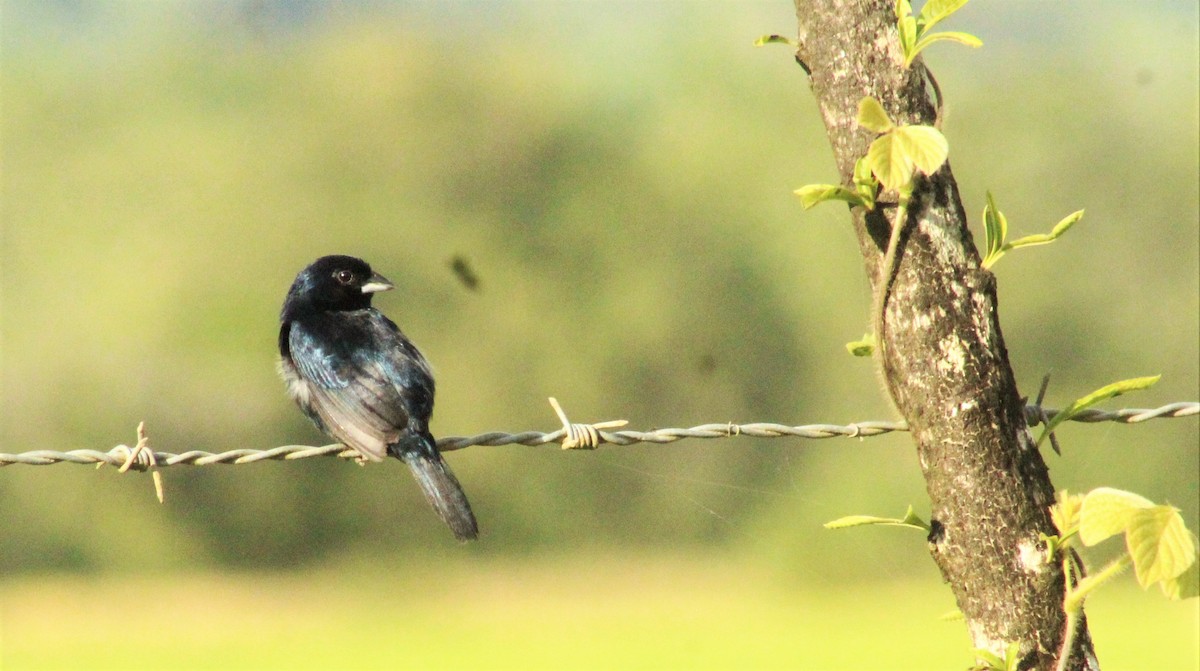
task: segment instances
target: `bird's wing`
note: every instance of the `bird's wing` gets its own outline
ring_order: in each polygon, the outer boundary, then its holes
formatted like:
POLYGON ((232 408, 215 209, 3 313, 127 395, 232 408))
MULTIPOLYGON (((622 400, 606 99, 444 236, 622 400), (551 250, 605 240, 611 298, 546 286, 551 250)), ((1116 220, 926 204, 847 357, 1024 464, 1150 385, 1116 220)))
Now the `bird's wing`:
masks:
POLYGON ((291 359, 304 389, 299 396, 304 396, 310 412, 318 417, 327 432, 371 460, 378 461, 386 457, 388 445, 397 441, 403 430, 409 427, 410 418, 393 372, 386 343, 362 337, 362 332, 355 329, 346 332, 346 324, 308 323, 294 322, 288 337, 291 359))

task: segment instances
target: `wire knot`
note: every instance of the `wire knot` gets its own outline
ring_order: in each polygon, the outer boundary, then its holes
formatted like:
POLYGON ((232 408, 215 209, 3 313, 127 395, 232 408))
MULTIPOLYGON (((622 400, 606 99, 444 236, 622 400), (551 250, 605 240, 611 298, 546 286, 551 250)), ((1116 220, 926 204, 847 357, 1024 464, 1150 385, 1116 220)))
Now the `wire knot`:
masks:
MULTIPOLYGON (((165 501, 161 474, 157 468, 158 464, 154 452, 149 446, 144 422, 140 422, 137 428, 137 435, 138 439, 134 447, 123 445, 118 445, 111 449, 108 454, 123 462, 117 472, 125 473, 131 470, 139 472, 151 471, 157 498, 161 504, 165 501)), ((100 462, 97 466, 103 466, 105 462, 100 462)))
POLYGON ((563 425, 564 436, 562 442, 562 449, 585 449, 590 450, 595 449, 606 440, 599 430, 610 428, 619 428, 628 424, 628 420, 613 420, 592 424, 571 423, 555 397, 549 397, 549 401, 563 425))

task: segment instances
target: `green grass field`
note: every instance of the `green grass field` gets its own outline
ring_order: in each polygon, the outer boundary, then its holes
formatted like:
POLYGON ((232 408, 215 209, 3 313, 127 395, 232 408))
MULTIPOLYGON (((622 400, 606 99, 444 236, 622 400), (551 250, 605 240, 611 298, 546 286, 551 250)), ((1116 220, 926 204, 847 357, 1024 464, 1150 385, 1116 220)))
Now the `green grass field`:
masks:
MULTIPOLYGON (((81 576, 9 579, 0 588, 3 612, 0 664, 4 669, 383 669, 407 668, 482 669, 965 669, 971 661, 963 623, 938 619, 954 606, 950 594, 933 579, 833 585, 817 576, 789 576, 741 566, 728 558, 660 558, 605 556, 594 560, 586 558, 447 564, 387 573, 375 562, 285 574, 183 574, 167 577, 123 576, 96 578, 81 576)), ((1104 669, 1200 669, 1197 602, 1172 603, 1125 582, 1098 594, 1088 606, 1092 630, 1104 669)))

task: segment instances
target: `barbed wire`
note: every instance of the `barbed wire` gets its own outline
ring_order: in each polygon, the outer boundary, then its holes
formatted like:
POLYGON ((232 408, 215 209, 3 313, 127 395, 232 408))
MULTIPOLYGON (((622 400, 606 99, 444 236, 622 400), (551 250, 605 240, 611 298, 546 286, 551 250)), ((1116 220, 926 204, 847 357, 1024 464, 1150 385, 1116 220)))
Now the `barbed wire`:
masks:
MULTIPOLYGON (((519 433, 492 432, 466 437, 444 437, 437 442, 441 451, 453 451, 472 446, 499 446, 516 444, 528 446, 559 444, 565 449, 594 449, 604 443, 621 446, 642 443, 666 444, 685 439, 714 439, 735 437, 824 439, 838 437, 867 438, 908 429, 904 421, 864 421, 845 425, 819 424, 792 426, 773 423, 710 423, 687 428, 605 431, 625 424, 624 420, 591 424, 570 423, 555 400, 550 399, 564 426, 553 432, 528 431, 519 433)), ((0 467, 17 464, 32 465, 49 465, 64 463, 110 465, 121 469, 143 471, 178 465, 245 464, 271 460, 293 460, 324 456, 359 459, 358 453, 340 443, 322 446, 287 445, 264 450, 245 448, 216 453, 196 450, 181 453, 159 452, 149 449, 143 426, 138 426, 138 443, 133 447, 119 445, 107 451, 84 449, 67 451, 37 450, 14 454, 0 453, 0 467)), ((1200 402, 1178 402, 1152 409, 1084 410, 1072 417, 1072 421, 1091 423, 1108 421, 1127 424, 1140 423, 1151 419, 1187 417, 1200 414, 1200 402)), ((1059 410, 1031 405, 1025 408, 1027 422, 1032 427, 1043 422, 1043 418, 1055 415, 1059 410)))

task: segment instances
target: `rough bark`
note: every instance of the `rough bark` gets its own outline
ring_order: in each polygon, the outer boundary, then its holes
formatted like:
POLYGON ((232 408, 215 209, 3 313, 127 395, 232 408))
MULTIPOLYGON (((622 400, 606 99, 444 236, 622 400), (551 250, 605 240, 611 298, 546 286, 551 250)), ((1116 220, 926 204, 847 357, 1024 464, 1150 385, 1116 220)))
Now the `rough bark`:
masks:
MULTIPOLYGON (((931 177, 918 179, 898 249, 898 260, 883 320, 883 343, 877 348, 887 391, 910 426, 931 501, 933 528, 929 541, 932 556, 954 592, 975 646, 1003 657, 1007 642, 1021 641, 1022 669, 1053 669, 1067 623, 1062 607, 1064 577, 1059 562, 1046 563, 1039 533, 1055 534, 1048 510, 1055 496, 1044 461, 1032 440, 1000 328, 994 275, 981 267, 949 164, 931 177)), ((795 0, 799 27, 799 60, 806 66, 843 183, 849 185, 855 161, 865 154, 874 135, 856 125, 857 106, 864 96, 875 97, 898 124, 934 124, 936 111, 926 92, 920 63, 904 69, 892 0, 795 0)), ((881 265, 896 209, 885 205, 870 213, 857 206, 850 211, 867 273, 877 293, 887 281, 881 265)), ((1085 619, 1081 618, 1068 669, 1096 667, 1085 619)))

